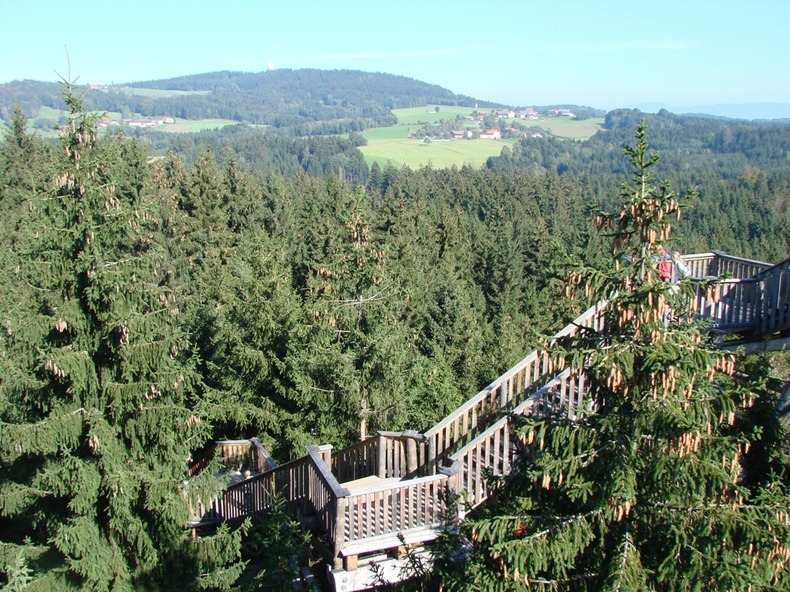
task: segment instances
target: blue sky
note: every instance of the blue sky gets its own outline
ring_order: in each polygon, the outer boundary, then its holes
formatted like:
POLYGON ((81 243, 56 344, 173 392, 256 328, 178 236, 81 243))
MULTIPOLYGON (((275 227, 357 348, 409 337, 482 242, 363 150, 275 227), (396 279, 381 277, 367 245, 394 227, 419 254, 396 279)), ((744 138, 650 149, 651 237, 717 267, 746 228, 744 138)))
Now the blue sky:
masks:
POLYGON ((516 105, 579 104, 607 109, 650 103, 684 106, 704 104, 790 103, 790 0, 754 0, 747 2, 725 0, 597 1, 418 1, 276 0, 240 1, 173 0, 121 2, 114 0, 0 0, 0 83, 18 79, 55 81, 68 73, 66 46, 70 55, 71 71, 83 83, 105 84, 155 79, 220 70, 261 71, 273 64, 277 68, 357 69, 404 75, 482 99, 516 105))

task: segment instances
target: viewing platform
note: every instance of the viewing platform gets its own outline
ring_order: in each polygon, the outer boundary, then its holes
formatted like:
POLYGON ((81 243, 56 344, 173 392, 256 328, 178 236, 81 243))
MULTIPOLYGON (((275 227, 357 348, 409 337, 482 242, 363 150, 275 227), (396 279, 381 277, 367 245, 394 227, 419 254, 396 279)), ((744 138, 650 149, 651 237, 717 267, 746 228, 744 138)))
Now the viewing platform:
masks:
MULTIPOLYGON (((380 432, 339 451, 330 446, 308 446, 306 455, 278 467, 256 440, 216 442, 189 466, 188 476, 196 475, 219 455, 222 466, 250 472, 248 477, 232 482, 214 499, 195 505, 189 527, 196 531, 226 522, 234 524, 272 507, 274 495, 280 497, 289 512, 318 535, 336 591, 365 590, 374 584, 370 561, 391 572, 407 547, 430 543, 467 512, 488 499, 488 477, 508 475, 515 450, 510 424, 514 415, 540 414, 563 407, 572 419, 584 409, 588 386, 584 371, 559 367, 548 349, 534 351, 427 431, 380 432)), ((692 307, 695 318, 708 319, 710 330, 721 335, 739 335, 738 346, 748 342, 769 350, 790 348, 790 258, 774 265, 714 252, 685 256, 693 278, 721 278, 696 290, 692 307)), ((554 336, 554 340, 584 329, 603 330, 608 302, 599 302, 554 336)), ((722 347, 735 347, 728 340, 722 347)))

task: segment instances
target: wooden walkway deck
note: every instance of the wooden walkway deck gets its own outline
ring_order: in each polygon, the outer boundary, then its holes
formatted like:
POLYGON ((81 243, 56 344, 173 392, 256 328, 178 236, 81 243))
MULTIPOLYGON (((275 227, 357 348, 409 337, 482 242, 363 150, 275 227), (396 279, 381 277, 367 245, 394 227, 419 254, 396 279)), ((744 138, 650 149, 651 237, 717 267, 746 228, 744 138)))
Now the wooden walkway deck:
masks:
MULTIPOLYGON (((435 539, 445 526, 448 512, 446 491, 465 496, 467 508, 477 506, 488 497, 487 475, 508 475, 514 447, 511 442, 511 414, 528 414, 563 405, 572 418, 583 404, 587 387, 583 373, 555 367, 548 351, 536 350, 427 431, 381 432, 349 447, 334 452, 331 446, 308 446, 306 456, 277 467, 254 443, 249 462, 261 468, 261 473, 227 487, 222 494, 204 505, 198 503, 190 527, 197 529, 224 522, 237 523, 246 517, 270 509, 274 495, 280 496, 294 516, 310 520, 325 537, 327 558, 334 567, 333 575, 345 581, 337 590, 360 590, 366 588, 366 576, 354 575, 360 556, 402 549, 402 545, 424 543, 435 539)), ((759 339, 786 335, 790 328, 790 259, 774 265, 713 252, 685 257, 694 278, 725 277, 709 290, 698 290, 693 307, 697 315, 709 320, 714 331, 744 334, 759 339)), ((602 329, 606 301, 596 304, 557 334, 554 339, 588 328, 602 329)))

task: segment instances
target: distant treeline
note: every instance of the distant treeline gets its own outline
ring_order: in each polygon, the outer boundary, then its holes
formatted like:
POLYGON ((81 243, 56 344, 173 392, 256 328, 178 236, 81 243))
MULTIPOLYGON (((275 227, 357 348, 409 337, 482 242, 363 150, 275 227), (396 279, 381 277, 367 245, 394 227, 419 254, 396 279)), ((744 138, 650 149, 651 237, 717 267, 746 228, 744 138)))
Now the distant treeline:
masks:
POLYGON ((335 175, 356 183, 365 183, 370 172, 362 154, 357 148, 362 137, 354 133, 351 140, 335 136, 319 136, 295 138, 271 134, 245 125, 239 125, 195 134, 172 134, 157 132, 140 134, 141 141, 147 144, 152 154, 164 155, 171 151, 180 156, 188 166, 194 164, 201 150, 208 145, 222 162, 231 153, 245 171, 264 176, 270 173, 286 175, 302 172, 314 177, 324 177, 335 175))

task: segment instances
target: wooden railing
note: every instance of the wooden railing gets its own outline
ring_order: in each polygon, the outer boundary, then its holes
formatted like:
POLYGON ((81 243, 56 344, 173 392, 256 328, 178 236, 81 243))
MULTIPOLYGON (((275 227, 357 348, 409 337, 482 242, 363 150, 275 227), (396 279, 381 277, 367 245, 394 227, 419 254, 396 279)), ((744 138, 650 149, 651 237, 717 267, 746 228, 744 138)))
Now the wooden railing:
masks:
POLYGON ((191 460, 187 469, 187 476, 190 477, 202 472, 215 458, 223 469, 229 469, 248 470, 260 473, 273 469, 277 466, 275 462, 261 444, 257 438, 252 438, 248 440, 222 440, 213 442, 199 455, 195 459, 191 460))
POLYGON ((698 317, 709 320, 712 328, 720 330, 746 330, 754 327, 758 318, 761 297, 760 282, 753 279, 728 279, 722 280, 707 288, 698 287, 695 298, 694 311, 698 317))
POLYGON ((733 278, 742 279, 750 278, 771 267, 771 263, 747 259, 730 255, 719 251, 713 251, 715 256, 712 267, 708 274, 712 276, 719 277, 729 276, 733 278))
POLYGON ((265 513, 273 507, 275 496, 279 496, 288 511, 294 515, 313 514, 324 532, 329 533, 336 546, 335 552, 339 554, 343 541, 343 522, 338 522, 338 517, 343 511, 343 503, 349 492, 339 484, 324 460, 322 447, 308 446, 306 456, 225 488, 219 496, 206 505, 199 505, 190 522, 192 528, 209 526, 224 522, 235 524, 252 515, 265 513))
MULTIPOLYGON (((371 487, 367 489, 356 490, 346 499, 344 519, 344 546, 354 542, 359 543, 367 539, 396 534, 410 529, 426 527, 439 527, 443 522, 446 511, 442 494, 448 479, 447 475, 439 474, 397 482, 381 487, 371 487)), ((354 553, 364 552, 366 548, 358 546, 354 553)))
POLYGON ((412 430, 401 432, 380 431, 375 435, 334 453, 331 465, 332 471, 340 482, 352 481, 371 476, 376 476, 383 479, 390 478, 408 478, 427 474, 429 453, 427 445, 427 439, 424 435, 412 430))
POLYGON ((712 251, 707 253, 685 255, 682 260, 690 267, 691 277, 701 279, 711 277, 721 277, 728 276, 734 279, 752 278, 773 265, 769 263, 737 257, 718 251, 712 251))
MULTIPOLYGON (((467 401, 431 428, 425 432, 429 450, 429 458, 432 465, 430 472, 435 473, 438 468, 455 449, 469 440, 472 435, 498 418, 501 412, 527 397, 535 385, 540 386, 557 372, 555 366, 547 351, 535 350, 476 395, 467 401)), ((603 323, 603 312, 608 302, 602 301, 590 308, 554 336, 554 340, 564 336, 573 334, 583 327, 599 330, 603 323)))
POLYGON ((730 258, 723 261, 737 270, 752 269, 747 265, 760 265, 764 268, 753 277, 745 278, 723 279, 706 288, 699 287, 695 296, 694 311, 699 317, 710 320, 712 327, 719 330, 732 332, 750 331, 759 336, 768 335, 790 327, 790 259, 769 267, 764 264, 747 260, 737 260, 734 264, 730 258))
POLYGON ((769 335, 775 332, 790 328, 790 258, 763 271, 756 276, 755 280, 762 282, 763 288, 762 292, 761 307, 758 313, 759 324, 757 332, 761 335, 769 335))
POLYGON ((345 520, 339 518, 344 516, 344 512, 349 491, 341 486, 317 450, 318 447, 308 446, 308 463, 306 463, 307 475, 307 490, 306 501, 317 519, 319 526, 323 532, 329 534, 334 545, 333 553, 336 558, 342 549, 345 539, 343 535, 345 520))
POLYGON ((281 495, 290 511, 297 512, 303 510, 303 504, 307 491, 306 465, 309 457, 302 457, 262 474, 229 486, 216 498, 205 504, 199 503, 190 522, 190 527, 207 526, 226 521, 234 524, 257 512, 264 512, 272 507, 274 494, 281 495))
POLYGON ((515 448, 511 444, 513 417, 533 413, 538 415, 563 408, 568 417, 574 419, 584 412, 584 400, 587 393, 587 384, 583 373, 566 369, 531 396, 513 409, 511 413, 503 417, 449 457, 453 473, 458 472, 461 486, 471 507, 478 505, 488 497, 488 475, 502 476, 509 474, 515 448))
POLYGON ((339 482, 347 482, 371 476, 378 476, 380 472, 378 464, 379 435, 374 435, 355 444, 335 452, 332 456, 331 468, 339 482))

